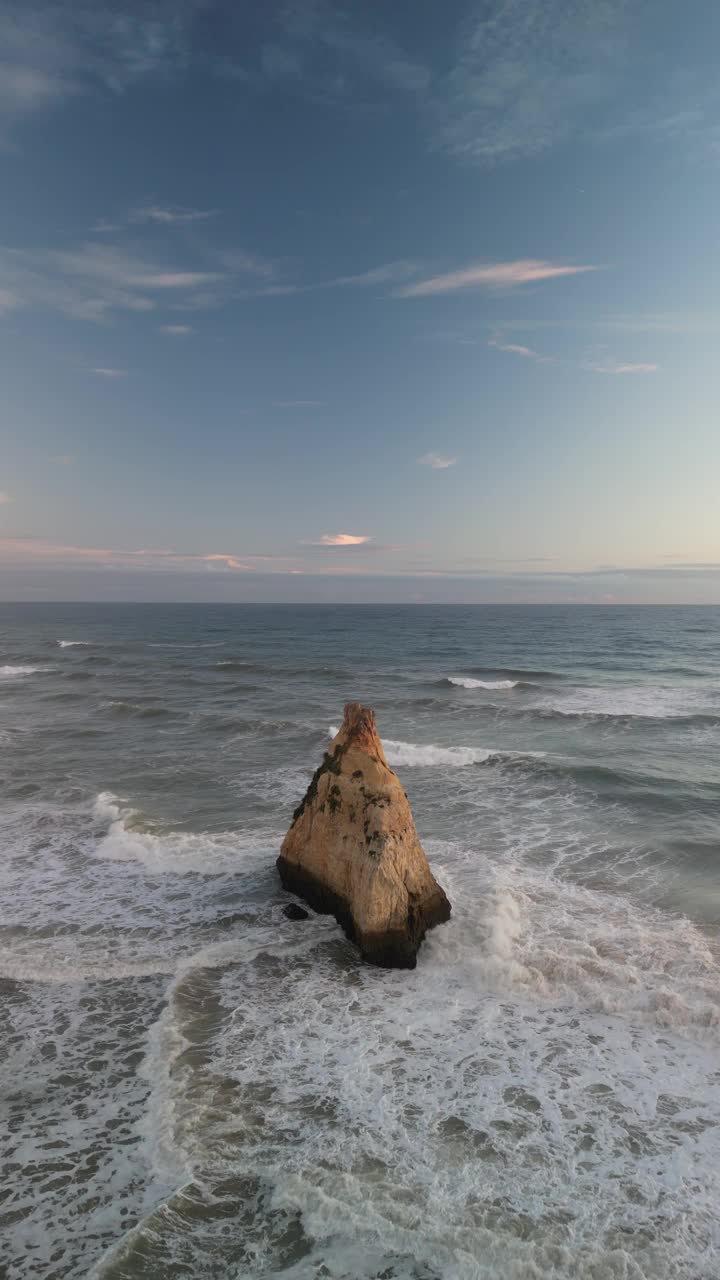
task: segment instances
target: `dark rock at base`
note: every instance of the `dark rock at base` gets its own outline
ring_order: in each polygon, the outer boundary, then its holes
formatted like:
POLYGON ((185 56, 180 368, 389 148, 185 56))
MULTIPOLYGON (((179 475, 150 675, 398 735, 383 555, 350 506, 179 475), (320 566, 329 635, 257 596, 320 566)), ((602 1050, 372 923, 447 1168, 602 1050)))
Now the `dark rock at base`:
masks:
POLYGON ((309 918, 309 913, 307 910, 295 903, 289 903, 283 907, 283 913, 289 920, 296 921, 305 920, 309 918))

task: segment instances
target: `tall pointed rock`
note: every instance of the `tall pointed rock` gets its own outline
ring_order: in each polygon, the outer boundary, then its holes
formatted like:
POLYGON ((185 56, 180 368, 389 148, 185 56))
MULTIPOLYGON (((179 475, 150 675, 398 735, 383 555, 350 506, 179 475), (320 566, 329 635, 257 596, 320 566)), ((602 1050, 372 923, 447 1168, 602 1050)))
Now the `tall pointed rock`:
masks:
POLYGON ((316 910, 333 914, 368 962, 391 967, 415 968, 416 954, 427 929, 450 918, 451 904, 434 878, 417 835, 408 800, 400 782, 386 762, 373 711, 355 702, 345 706, 343 724, 314 776, 284 840, 277 863, 283 886, 306 900, 316 910))

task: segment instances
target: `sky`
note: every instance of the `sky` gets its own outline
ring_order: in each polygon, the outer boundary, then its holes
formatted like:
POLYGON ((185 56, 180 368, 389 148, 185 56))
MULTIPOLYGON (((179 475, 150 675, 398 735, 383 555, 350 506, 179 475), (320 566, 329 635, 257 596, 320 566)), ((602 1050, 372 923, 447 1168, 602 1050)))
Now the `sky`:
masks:
POLYGON ((720 602, 719 396, 720 6, 713 0, 289 0, 0 0, 0 600, 720 602))

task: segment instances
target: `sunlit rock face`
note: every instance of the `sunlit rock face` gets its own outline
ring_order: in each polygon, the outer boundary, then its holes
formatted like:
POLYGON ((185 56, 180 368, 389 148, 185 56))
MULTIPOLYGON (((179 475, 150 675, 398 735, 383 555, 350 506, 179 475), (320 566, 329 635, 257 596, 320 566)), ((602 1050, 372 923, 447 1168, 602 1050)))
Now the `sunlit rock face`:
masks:
POLYGON ((413 968, 426 930, 449 919, 451 908, 445 893, 434 878, 416 831, 408 800, 401 783, 386 761, 372 710, 352 702, 345 707, 343 724, 316 772, 281 847, 277 865, 284 887, 305 899, 316 910, 333 914, 369 962, 383 966, 413 968))

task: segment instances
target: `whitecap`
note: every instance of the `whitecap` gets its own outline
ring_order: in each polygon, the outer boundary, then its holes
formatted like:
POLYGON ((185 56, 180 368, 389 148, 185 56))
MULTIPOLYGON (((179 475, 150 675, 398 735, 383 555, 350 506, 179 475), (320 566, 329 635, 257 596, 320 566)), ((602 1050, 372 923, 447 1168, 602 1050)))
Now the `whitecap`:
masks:
MULTIPOLYGON (((419 744, 383 738, 383 746, 387 762, 393 766, 418 767, 428 767, 441 766, 462 767, 483 764, 495 758, 544 758, 545 752, 531 752, 511 751, 465 746, 441 746, 433 744, 419 744)), ((329 730, 329 735, 332 740, 340 730, 332 725, 329 730)))
POLYGON ((52 668, 24 665, 4 665, 0 667, 0 678, 10 679, 50 671, 52 668))
MULTIPOLYGON (((539 705, 558 714, 570 717, 595 716, 606 716, 653 719, 684 718, 708 709, 708 691, 693 688, 685 689, 679 686, 621 685, 614 687, 589 686, 578 688, 559 698, 545 700, 539 705)), ((710 709, 717 710, 717 702, 710 709)))
POLYGON ((480 688, 488 690, 509 690, 517 687, 520 682, 516 680, 503 679, 492 681, 483 680, 469 677, 447 677, 447 682, 451 685, 468 689, 473 689, 480 688))
POLYGON ((246 873, 272 861, 275 846, 272 838, 230 831, 212 832, 205 831, 149 830, 144 828, 140 812, 111 792, 102 792, 96 797, 92 813, 97 824, 106 828, 94 849, 95 856, 113 861, 141 863, 154 874, 169 872, 184 874, 197 873, 216 875, 231 871, 235 874, 246 873))
POLYGON ((80 640, 59 640, 55 643, 61 648, 76 647, 80 646, 85 647, 89 646, 91 642, 80 640))

